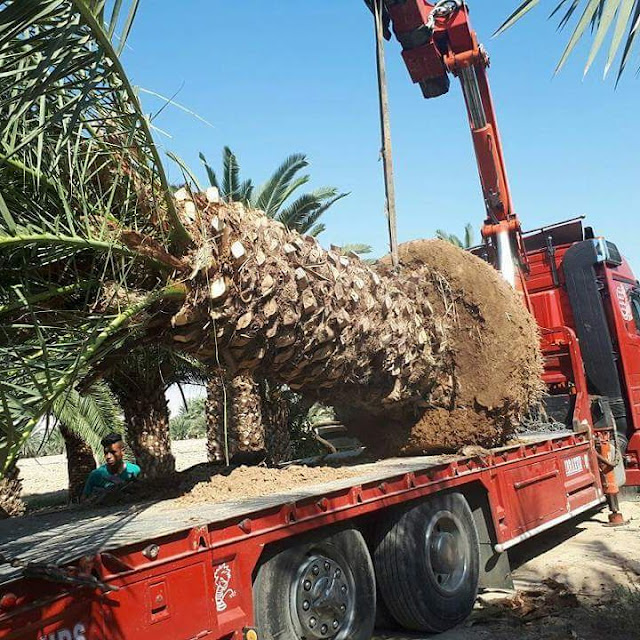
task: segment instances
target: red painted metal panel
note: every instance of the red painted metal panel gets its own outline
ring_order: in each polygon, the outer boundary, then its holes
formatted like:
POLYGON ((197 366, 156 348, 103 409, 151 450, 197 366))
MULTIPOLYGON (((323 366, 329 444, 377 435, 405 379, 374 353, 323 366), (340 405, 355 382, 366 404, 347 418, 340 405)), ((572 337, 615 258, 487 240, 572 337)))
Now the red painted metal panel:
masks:
POLYGON ((188 639, 210 636, 213 627, 211 615, 211 595, 208 588, 207 572, 209 567, 204 561, 175 569, 171 565, 163 567, 162 572, 155 576, 129 584, 124 588, 107 596, 102 603, 102 614, 104 622, 103 635, 109 640, 155 640, 159 638, 188 639))
POLYGON ((383 509, 448 489, 478 486, 486 488, 499 544, 507 542, 522 533, 592 501, 602 495, 588 434, 575 434, 518 446, 466 459, 455 460, 371 482, 258 512, 250 517, 179 531, 175 534, 99 555, 93 568, 102 580, 120 589, 100 598, 82 589, 62 598, 62 587, 21 581, 11 586, 22 607, 22 614, 13 609, 0 614, 0 639, 5 640, 39 640, 43 633, 64 633, 62 638, 44 636, 46 640, 70 640, 65 634, 79 623, 89 630, 84 640, 116 640, 170 638, 226 640, 240 637, 242 628, 253 625, 252 600, 252 578, 264 546, 307 532, 373 514, 379 518, 383 509), (151 542, 159 547, 156 558, 150 560, 148 551, 151 542))

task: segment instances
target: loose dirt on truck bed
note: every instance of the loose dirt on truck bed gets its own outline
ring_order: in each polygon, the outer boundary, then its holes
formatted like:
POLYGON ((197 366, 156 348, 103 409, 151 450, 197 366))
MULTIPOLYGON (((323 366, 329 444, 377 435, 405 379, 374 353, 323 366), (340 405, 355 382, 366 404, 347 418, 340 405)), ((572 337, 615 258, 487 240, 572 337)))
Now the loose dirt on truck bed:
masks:
POLYGON ((175 503, 179 506, 203 502, 224 502, 264 496, 283 492, 300 486, 326 483, 353 477, 358 474, 348 468, 329 467, 331 466, 317 467, 293 466, 283 469, 275 469, 243 466, 217 474, 209 465, 202 465, 189 471, 185 480, 185 487, 191 486, 175 503))

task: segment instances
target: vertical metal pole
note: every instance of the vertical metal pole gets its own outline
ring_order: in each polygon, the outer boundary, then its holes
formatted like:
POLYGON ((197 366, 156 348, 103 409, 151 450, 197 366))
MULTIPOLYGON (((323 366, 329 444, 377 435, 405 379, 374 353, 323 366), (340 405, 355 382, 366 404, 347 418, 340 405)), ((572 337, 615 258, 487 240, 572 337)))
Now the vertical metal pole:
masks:
POLYGON ((391 131, 384 47, 384 38, 382 17, 383 13, 383 0, 374 0, 374 15, 376 42, 376 53, 381 130, 382 146, 381 150, 384 169, 386 204, 386 210, 388 222, 390 247, 393 267, 397 269, 399 265, 395 192, 392 153, 391 131))

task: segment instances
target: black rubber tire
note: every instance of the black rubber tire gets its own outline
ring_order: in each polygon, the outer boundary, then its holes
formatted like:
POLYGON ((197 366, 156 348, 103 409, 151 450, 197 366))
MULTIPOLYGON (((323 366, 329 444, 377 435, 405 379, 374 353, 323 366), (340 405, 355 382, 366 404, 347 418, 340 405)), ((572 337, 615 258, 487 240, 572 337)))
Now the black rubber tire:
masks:
MULTIPOLYGON (((280 638, 290 640, 315 640, 315 636, 302 626, 300 611, 296 598, 304 581, 305 568, 313 565, 312 558, 321 557, 337 563, 344 572, 343 580, 349 583, 349 606, 336 632, 331 629, 321 636, 330 640, 370 640, 374 626, 376 606, 376 588, 372 561, 366 544, 360 532, 354 529, 343 529, 322 537, 303 537, 291 546, 274 550, 259 567, 253 587, 255 621, 260 637, 265 639, 280 638)), ((304 615, 313 615, 313 610, 304 615)))
POLYGON ((375 537, 373 558, 379 592, 392 616, 403 628, 417 631, 441 633, 463 622, 472 611, 478 593, 479 567, 479 549, 478 536, 472 513, 466 500, 459 492, 434 495, 407 510, 390 512, 388 518, 379 524, 375 537))

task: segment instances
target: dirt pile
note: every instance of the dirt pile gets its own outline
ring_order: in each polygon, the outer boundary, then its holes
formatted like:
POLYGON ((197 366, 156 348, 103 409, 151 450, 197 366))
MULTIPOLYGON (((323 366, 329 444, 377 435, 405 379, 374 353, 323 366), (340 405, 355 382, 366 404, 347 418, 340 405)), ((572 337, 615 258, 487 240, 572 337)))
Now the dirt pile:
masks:
POLYGON ((241 500, 294 491, 306 486, 321 484, 354 477, 357 473, 348 468, 292 466, 282 469, 242 466, 232 470, 212 475, 203 468, 199 472, 195 470, 186 478, 183 487, 191 486, 177 501, 178 505, 208 502, 213 503, 241 500))
MULTIPOLYGON (((515 422, 540 395, 542 361, 538 346, 539 340, 535 322, 524 306, 520 297, 491 266, 471 254, 441 240, 417 240, 400 246, 401 272, 395 277, 404 282, 406 292, 418 287, 426 294, 443 326, 454 387, 452 402, 449 407, 433 407, 426 410, 413 425, 380 425, 373 432, 359 419, 354 425, 360 438, 382 454, 396 453, 415 454, 439 451, 455 451, 467 445, 494 446, 504 443, 513 432, 515 422)), ((390 274, 388 257, 379 266, 383 274, 390 274)))

